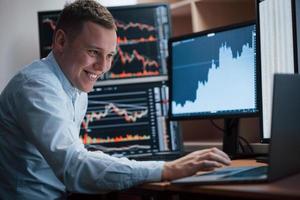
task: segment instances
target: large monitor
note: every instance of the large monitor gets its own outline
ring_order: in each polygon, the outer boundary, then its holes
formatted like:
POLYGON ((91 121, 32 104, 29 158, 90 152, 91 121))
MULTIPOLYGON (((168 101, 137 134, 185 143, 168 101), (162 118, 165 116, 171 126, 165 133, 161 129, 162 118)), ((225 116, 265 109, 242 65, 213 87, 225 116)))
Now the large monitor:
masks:
MULTIPOLYGON (((233 137, 231 142, 237 143, 237 135, 233 133, 233 127, 234 121, 229 119, 238 119, 242 117, 258 116, 259 112, 258 91, 258 85, 256 57, 256 26, 255 22, 247 22, 249 23, 238 24, 183 36, 173 38, 169 40, 169 47, 170 99, 170 117, 175 120, 200 118, 204 119, 221 118, 225 118, 225 138, 229 133, 233 137)), ((224 140, 224 150, 232 154, 236 149, 236 144, 231 144, 224 140)))
MULTIPOLYGON (((170 23, 169 8, 167 4, 143 4, 139 5, 129 6, 107 7, 114 17, 116 22, 118 39, 117 54, 115 57, 111 70, 103 76, 103 80, 149 77, 167 75, 167 68, 166 59, 168 55, 167 42, 170 35, 170 23)), ((46 57, 51 50, 52 36, 56 26, 56 23, 59 17, 60 10, 54 11, 46 11, 38 12, 39 35, 40 43, 40 58, 46 57)))
MULTIPOLYGON (((88 93, 88 109, 81 126, 80 137, 82 141, 89 150, 101 150, 109 154, 116 156, 124 156, 137 159, 172 159, 181 155, 183 149, 178 123, 168 121, 168 85, 167 66, 166 62, 168 54, 167 42, 170 36, 170 23, 169 8, 167 4, 145 4, 139 5, 113 7, 107 7, 114 17, 116 22, 118 39, 117 54, 114 59, 111 71, 106 74, 102 79, 98 81, 92 92, 88 93)), ((40 40, 40 51, 41 57, 45 57, 51 50, 52 35, 59 17, 60 11, 44 11, 38 13, 40 40)))
POLYGON ((89 103, 87 113, 82 124, 81 131, 81 138, 86 147, 90 149, 101 150, 109 154, 116 156, 124 156, 139 159, 171 159, 180 155, 182 150, 179 128, 176 123, 171 123, 167 120, 168 106, 168 89, 166 80, 158 80, 154 82, 133 83, 109 85, 98 84, 88 96, 89 103))

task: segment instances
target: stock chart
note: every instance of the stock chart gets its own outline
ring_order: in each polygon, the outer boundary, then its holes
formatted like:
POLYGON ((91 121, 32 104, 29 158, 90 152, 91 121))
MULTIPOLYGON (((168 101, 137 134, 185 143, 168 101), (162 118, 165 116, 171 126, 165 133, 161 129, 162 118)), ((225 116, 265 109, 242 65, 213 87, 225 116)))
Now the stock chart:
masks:
POLYGON ((184 59, 178 56, 174 56, 173 61, 173 71, 174 84, 173 88, 177 88, 173 92, 174 98, 172 102, 172 111, 178 114, 182 113, 213 112, 219 111, 226 112, 233 110, 253 110, 256 106, 256 73, 255 44, 256 37, 255 26, 249 26, 219 33, 214 33, 193 38, 173 45, 173 49, 174 55, 184 55, 184 59), (189 89, 185 89, 187 86, 189 89))
POLYGON ((96 86, 93 91, 89 94, 89 100, 88 109, 81 127, 81 139, 85 145, 98 149, 108 153, 119 154, 123 156, 130 154, 146 154, 155 151, 168 151, 171 145, 170 136, 168 133, 166 121, 167 111, 167 94, 168 90, 165 84, 159 83, 143 83, 134 86, 133 88, 131 84, 125 85, 101 86, 96 86))
POLYGON ((116 79, 140 77, 167 75, 166 63, 167 51, 167 41, 170 35, 168 14, 166 7, 159 7, 151 8, 139 8, 125 9, 121 10, 116 8, 111 8, 110 10, 116 21, 117 28, 118 42, 117 54, 115 57, 111 71, 106 75, 106 79, 116 79))
MULTIPOLYGON (((103 78, 103 80, 132 78, 167 75, 167 70, 166 59, 168 55, 167 42, 170 35, 170 27, 167 7, 163 6, 156 6, 152 7, 134 7, 124 8, 114 7, 108 8, 114 17, 117 28, 117 48, 115 57, 112 65, 112 69, 103 78)), ((46 57, 51 50, 52 37, 55 29, 56 23, 59 17, 60 11, 49 11, 47 12, 39 12, 39 25, 40 47, 40 54, 41 58, 46 57)))

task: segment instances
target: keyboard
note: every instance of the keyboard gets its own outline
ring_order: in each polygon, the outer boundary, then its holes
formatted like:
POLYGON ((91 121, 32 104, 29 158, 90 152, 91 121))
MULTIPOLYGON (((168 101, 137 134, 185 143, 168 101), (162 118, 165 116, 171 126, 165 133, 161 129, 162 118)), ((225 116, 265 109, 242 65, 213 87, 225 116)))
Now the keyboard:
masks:
POLYGON ((228 177, 240 178, 247 177, 256 177, 264 175, 268 174, 267 173, 267 166, 259 166, 261 167, 257 167, 241 171, 234 173, 229 174, 228 177))
POLYGON ((213 176, 229 177, 235 177, 237 178, 257 176, 264 175, 267 173, 267 166, 261 166, 259 167, 234 167, 222 168, 218 170, 215 170, 215 171, 202 174, 197 175, 200 176, 210 176, 215 175, 213 176))

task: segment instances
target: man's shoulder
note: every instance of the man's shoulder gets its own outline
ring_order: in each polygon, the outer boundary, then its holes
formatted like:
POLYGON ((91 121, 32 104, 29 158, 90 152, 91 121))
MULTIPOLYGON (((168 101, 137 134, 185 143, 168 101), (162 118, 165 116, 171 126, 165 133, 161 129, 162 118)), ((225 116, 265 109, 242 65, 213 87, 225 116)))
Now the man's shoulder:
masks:
POLYGON ((37 60, 26 66, 21 70, 19 74, 27 78, 28 79, 39 79, 52 78, 56 78, 56 76, 51 67, 48 63, 43 60, 37 60))
POLYGON ((57 92, 61 90, 62 86, 58 78, 55 73, 51 70, 51 66, 47 63, 42 60, 38 60, 40 61, 35 61, 32 63, 26 66, 13 77, 3 91, 2 94, 3 96, 4 94, 8 95, 12 93, 16 93, 18 91, 35 90, 37 93, 39 87, 42 91, 43 90, 47 88, 51 90, 51 88, 57 92))
POLYGON ((57 87, 61 85, 59 80, 57 76, 54 72, 52 68, 49 63, 45 62, 45 60, 38 60, 26 66, 18 73, 14 79, 22 84, 31 83, 37 82, 44 83, 57 87))

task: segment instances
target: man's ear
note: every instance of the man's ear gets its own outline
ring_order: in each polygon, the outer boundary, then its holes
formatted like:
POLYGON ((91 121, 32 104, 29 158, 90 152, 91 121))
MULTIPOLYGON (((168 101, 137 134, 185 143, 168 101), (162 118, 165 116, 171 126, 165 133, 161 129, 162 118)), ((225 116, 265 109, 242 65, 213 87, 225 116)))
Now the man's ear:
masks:
POLYGON ((65 32, 62 30, 60 29, 56 31, 54 36, 53 39, 53 48, 58 51, 61 52, 62 52, 64 47, 65 47, 66 43, 66 38, 67 40, 65 32))

